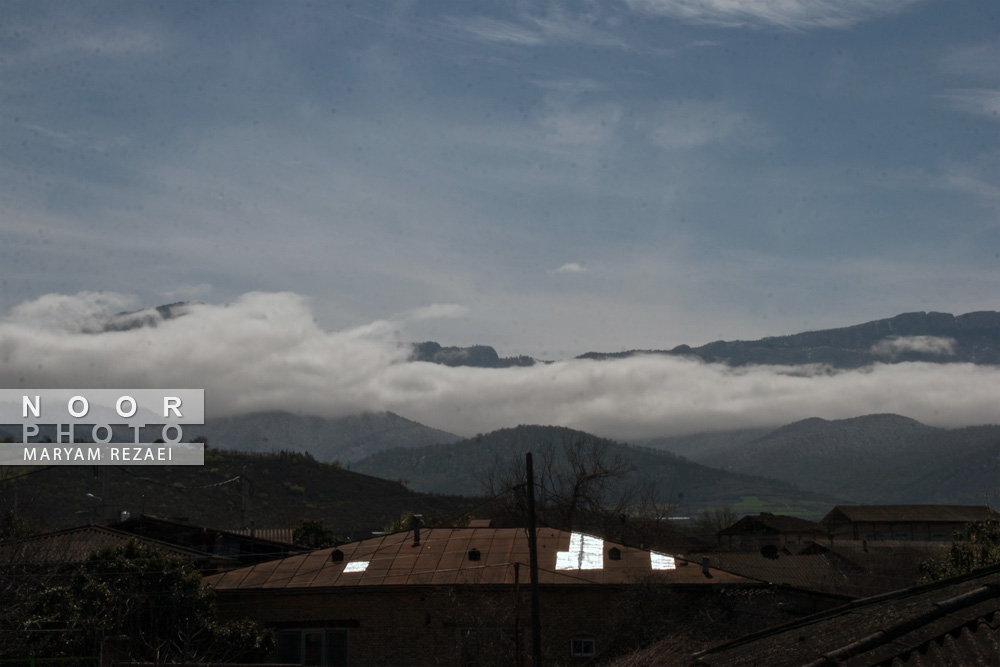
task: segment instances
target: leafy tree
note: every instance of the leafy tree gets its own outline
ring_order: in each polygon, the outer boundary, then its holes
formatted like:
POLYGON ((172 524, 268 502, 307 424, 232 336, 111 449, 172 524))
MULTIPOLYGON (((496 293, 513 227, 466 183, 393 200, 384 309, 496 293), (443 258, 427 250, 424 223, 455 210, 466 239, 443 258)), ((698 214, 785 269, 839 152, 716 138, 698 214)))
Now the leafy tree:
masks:
POLYGON ((8 509, 0 518, 0 541, 12 540, 16 540, 30 535, 32 531, 31 527, 17 516, 13 509, 8 509))
POLYGON ((955 533, 950 551, 946 556, 939 560, 931 559, 923 562, 920 567, 922 581, 927 582, 967 573, 978 568, 1000 563, 1000 520, 989 520, 981 522, 970 523, 963 529, 955 533))
POLYGON ((320 549, 336 545, 344 541, 330 529, 320 520, 303 519, 298 527, 293 531, 292 540, 294 544, 307 547, 314 549, 320 549))
POLYGON ((202 586, 201 575, 185 562, 135 540, 130 540, 122 546, 98 550, 90 554, 77 572, 60 584, 42 587, 22 624, 23 630, 49 630, 54 632, 39 632, 26 648, 48 656, 109 654, 118 659, 155 662, 176 661, 252 661, 262 657, 272 649, 272 638, 250 622, 219 622, 215 617, 212 591, 202 586))
MULTIPOLYGON (((420 515, 420 527, 425 528, 452 528, 465 527, 473 517, 469 512, 450 517, 434 514, 420 515)), ((405 512, 397 518, 384 525, 383 530, 388 533, 394 533, 408 531, 414 528, 418 514, 411 512, 405 512)))

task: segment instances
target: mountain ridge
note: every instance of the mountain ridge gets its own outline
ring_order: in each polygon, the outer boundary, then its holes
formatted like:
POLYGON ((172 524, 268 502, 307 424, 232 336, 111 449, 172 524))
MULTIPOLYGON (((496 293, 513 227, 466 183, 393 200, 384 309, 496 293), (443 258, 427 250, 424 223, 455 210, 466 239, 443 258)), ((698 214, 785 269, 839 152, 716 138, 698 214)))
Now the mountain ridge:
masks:
MULTIPOLYGON (((975 311, 959 315, 929 311, 916 311, 854 325, 766 337, 753 340, 714 341, 695 347, 684 343, 671 349, 637 349, 615 352, 588 352, 578 355, 574 359, 609 360, 644 355, 674 356, 700 359, 708 363, 722 363, 732 366, 759 365, 796 365, 821 364, 841 369, 859 368, 877 363, 898 363, 912 361, 939 363, 970 363, 986 365, 1000 365, 1000 311, 975 311)), ((488 368, 503 368, 547 363, 528 356, 500 357, 491 346, 479 344, 466 347, 453 346, 445 347, 434 341, 412 344, 411 361, 423 361, 451 366, 468 366, 488 368)))
POLYGON ((789 483, 715 469, 665 452, 632 446, 566 427, 531 425, 523 425, 513 428, 501 429, 454 443, 407 449, 384 450, 351 465, 353 470, 395 478, 405 478, 408 488, 418 491, 475 496, 484 492, 483 480, 498 463, 509 464, 526 451, 532 451, 539 461, 555 452, 557 456, 565 447, 587 449, 593 447, 628 461, 628 474, 619 482, 641 488, 651 484, 661 501, 677 503, 689 512, 711 507, 738 505, 747 498, 769 498, 765 509, 779 511, 784 507, 797 511, 807 507, 823 507, 814 514, 820 515, 844 497, 798 489, 789 483))
MULTIPOLYGON (((615 352, 590 351, 579 355, 575 359, 608 360, 643 355, 680 356, 733 366, 822 364, 841 369, 857 368, 877 363, 897 363, 909 361, 1000 365, 1000 312, 983 310, 958 315, 932 311, 916 311, 848 326, 772 336, 751 340, 717 340, 695 347, 688 344, 677 345, 671 349, 637 349, 615 352)), ((501 357, 491 345, 445 346, 433 341, 403 344, 410 347, 409 361, 419 361, 455 367, 505 368, 530 366, 548 362, 525 355, 501 357)), ((102 331, 121 331, 141 327, 156 327, 160 321, 184 317, 188 307, 199 302, 176 302, 146 309, 116 313, 102 324, 102 331)))

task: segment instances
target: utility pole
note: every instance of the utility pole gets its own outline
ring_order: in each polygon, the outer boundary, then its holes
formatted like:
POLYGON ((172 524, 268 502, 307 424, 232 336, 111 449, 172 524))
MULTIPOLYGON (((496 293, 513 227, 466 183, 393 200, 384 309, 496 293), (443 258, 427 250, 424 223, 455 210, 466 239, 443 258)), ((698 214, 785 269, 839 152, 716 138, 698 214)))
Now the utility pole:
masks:
POLYGON ((514 574, 514 636, 514 640, 516 667, 522 667, 522 647, 521 636, 520 613, 520 581, 519 572, 521 563, 517 562, 513 562, 514 574))
POLYGON ((528 451, 526 458, 528 529, 530 584, 532 625, 532 654, 534 667, 542 667, 540 609, 538 575, 538 563, 536 529, 534 493, 534 480, 532 454, 528 451))
POLYGON ((246 476, 246 466, 243 466, 240 477, 241 510, 241 522, 240 529, 246 529, 249 527, 247 521, 247 498, 249 490, 249 481, 246 476))

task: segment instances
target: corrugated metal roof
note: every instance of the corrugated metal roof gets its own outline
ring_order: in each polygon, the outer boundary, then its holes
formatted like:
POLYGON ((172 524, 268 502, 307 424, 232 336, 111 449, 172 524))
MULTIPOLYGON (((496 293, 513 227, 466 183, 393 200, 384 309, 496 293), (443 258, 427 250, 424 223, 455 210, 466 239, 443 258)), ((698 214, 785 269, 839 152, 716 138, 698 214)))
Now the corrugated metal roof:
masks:
POLYGON ((892 667, 939 667, 943 665, 961 665, 965 667, 990 667, 1000 664, 1000 633, 997 628, 1000 623, 1000 614, 993 613, 962 627, 957 633, 949 633, 928 642, 917 649, 896 657, 891 663, 892 667))
POLYGON ((203 532, 211 532, 221 536, 231 536, 235 539, 246 541, 251 540, 262 545, 274 545, 276 552, 284 551, 286 553, 291 550, 305 550, 305 548, 288 541, 272 539, 259 533, 264 532, 271 532, 271 529, 255 530, 255 536, 250 536, 250 530, 239 530, 235 531, 202 526, 185 521, 143 514, 116 523, 113 527, 130 533, 141 534, 144 529, 149 530, 155 528, 161 531, 173 531, 179 534, 203 532))
POLYGON ((750 578, 777 584, 783 584, 812 590, 831 591, 840 591, 844 575, 823 555, 791 555, 781 554, 776 558, 769 558, 754 552, 718 552, 702 554, 709 559, 711 566, 750 578))
POLYGON ((835 540, 831 542, 814 542, 800 552, 801 556, 807 553, 827 553, 866 568, 874 562, 882 561, 891 557, 898 561, 903 557, 915 560, 922 560, 944 557, 951 549, 951 543, 942 541, 886 541, 874 540, 869 541, 859 540, 835 540))
POLYGON ((870 665, 1000 665, 1000 566, 992 566, 967 575, 858 601, 713 648, 698 657, 697 664, 718 667, 764 664, 776 667, 838 665, 858 667, 870 665))
MULTIPOLYGON (((208 578, 206 583, 221 591, 278 588, 290 589, 354 586, 482 584, 514 584, 514 562, 524 565, 520 580, 527 582, 528 543, 525 529, 463 528, 421 529, 421 543, 414 546, 412 531, 381 536, 239 569, 208 578), (468 555, 473 549, 479 553, 475 561, 468 555), (368 562, 364 568, 356 564, 368 562)), ((752 583, 751 579, 712 568, 705 577, 700 566, 674 556, 674 569, 653 569, 654 561, 666 568, 668 554, 653 555, 648 551, 603 541, 599 538, 542 527, 537 532, 540 584, 613 584, 628 583, 655 573, 664 583, 703 584, 752 583), (618 549, 619 560, 611 560, 607 555, 612 548, 618 549)))
POLYGON ((234 534, 256 538, 289 545, 295 545, 293 538, 293 534, 296 528, 249 528, 230 531, 234 534))
POLYGON ((986 506, 920 505, 837 505, 820 522, 824 524, 839 523, 846 521, 855 522, 974 522, 1000 518, 1000 514, 986 506))

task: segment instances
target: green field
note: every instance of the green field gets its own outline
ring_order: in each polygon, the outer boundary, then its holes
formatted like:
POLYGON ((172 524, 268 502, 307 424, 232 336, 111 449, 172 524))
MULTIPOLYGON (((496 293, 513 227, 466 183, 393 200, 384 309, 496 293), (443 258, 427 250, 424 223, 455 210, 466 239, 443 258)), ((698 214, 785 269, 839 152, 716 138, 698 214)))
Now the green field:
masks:
POLYGON ((828 502, 790 498, 778 495, 748 495, 743 497, 731 506, 735 513, 740 516, 765 512, 799 517, 804 519, 817 520, 826 514, 833 506, 828 502))

